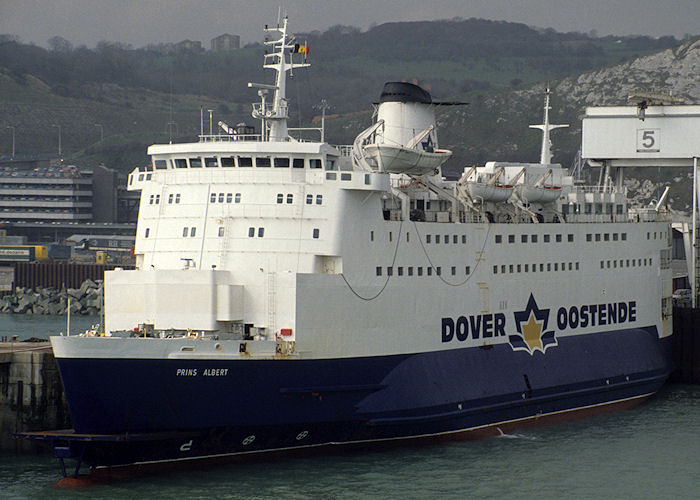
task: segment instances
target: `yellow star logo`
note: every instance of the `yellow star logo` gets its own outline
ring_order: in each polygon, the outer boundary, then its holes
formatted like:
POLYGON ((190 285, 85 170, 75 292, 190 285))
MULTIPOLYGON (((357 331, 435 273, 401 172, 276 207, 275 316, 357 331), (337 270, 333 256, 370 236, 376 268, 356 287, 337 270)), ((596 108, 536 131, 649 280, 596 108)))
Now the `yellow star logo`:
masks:
POLYGON ((536 349, 542 350, 543 348, 541 337, 542 329, 542 324, 537 322, 533 312, 531 312, 527 323, 522 326, 522 331, 524 340, 530 349, 530 351, 534 351, 536 349))

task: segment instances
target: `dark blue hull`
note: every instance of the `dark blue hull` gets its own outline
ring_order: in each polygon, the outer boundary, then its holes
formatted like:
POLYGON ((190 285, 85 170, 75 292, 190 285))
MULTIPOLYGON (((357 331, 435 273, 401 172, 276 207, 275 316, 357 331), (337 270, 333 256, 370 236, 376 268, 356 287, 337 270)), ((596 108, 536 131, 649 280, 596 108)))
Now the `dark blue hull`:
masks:
POLYGON ((318 445, 447 435, 501 425, 505 430, 537 418, 563 416, 575 411, 584 412, 610 404, 623 404, 657 392, 671 370, 669 339, 659 340, 654 329, 633 329, 560 338, 556 347, 533 354, 512 350, 509 344, 408 355, 318 360, 204 360, 58 359, 76 434, 92 435, 84 452, 84 461, 92 465, 114 465, 295 448, 318 445))

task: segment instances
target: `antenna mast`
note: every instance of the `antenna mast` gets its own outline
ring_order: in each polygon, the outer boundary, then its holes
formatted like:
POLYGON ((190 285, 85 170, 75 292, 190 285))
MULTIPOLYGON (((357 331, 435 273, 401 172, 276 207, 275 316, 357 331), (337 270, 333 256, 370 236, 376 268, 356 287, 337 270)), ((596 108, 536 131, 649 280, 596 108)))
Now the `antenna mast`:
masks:
POLYGON ((552 155, 551 150, 550 130, 569 127, 569 124, 561 124, 555 125, 549 123, 550 97, 550 88, 547 86, 545 94, 544 117, 544 123, 539 125, 531 125, 528 127, 535 129, 539 129, 543 131, 541 150, 540 163, 546 165, 551 164, 552 155))
MULTIPOLYGON (((273 69, 276 73, 275 85, 248 83, 249 87, 258 88, 261 102, 253 105, 252 117, 262 120, 262 137, 272 142, 278 142, 290 140, 287 127, 288 113, 288 105, 286 97, 286 73, 296 68, 311 66, 307 63, 294 63, 291 54, 300 47, 291 43, 293 39, 287 39, 287 17, 283 17, 281 25, 273 28, 265 27, 265 32, 275 32, 279 35, 277 39, 264 41, 266 45, 271 45, 273 49, 271 54, 265 54, 263 67, 267 69, 273 69), (267 91, 274 91, 273 98, 271 105, 267 105, 265 101, 267 91), (286 53, 290 53, 290 57, 288 61, 286 53)), ((307 49, 303 46, 305 55, 307 49)))

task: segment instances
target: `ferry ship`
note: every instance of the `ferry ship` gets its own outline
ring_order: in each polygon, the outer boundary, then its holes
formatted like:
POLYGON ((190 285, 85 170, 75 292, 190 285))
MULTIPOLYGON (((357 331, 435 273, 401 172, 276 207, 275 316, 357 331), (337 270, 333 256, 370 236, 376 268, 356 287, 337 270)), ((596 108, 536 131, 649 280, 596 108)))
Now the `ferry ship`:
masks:
POLYGON ((658 391, 669 373, 671 326, 670 221, 662 206, 628 206, 621 169, 604 169, 599 184, 587 187, 551 160, 547 96, 540 163, 492 163, 465 168, 459 179, 445 180, 440 168, 452 153, 438 145, 433 97, 417 85, 399 82, 386 83, 370 127, 345 148, 299 137, 310 131, 289 129, 285 84, 288 71, 307 66, 305 51, 287 32, 287 19, 267 29, 269 51, 263 65, 276 73, 274 84, 250 84, 261 97, 252 110, 261 127, 219 125, 219 133, 201 134, 198 143, 151 145, 152 166, 129 174, 128 188, 142 192, 135 249, 137 269, 105 273, 105 333, 51 337, 75 429, 33 435, 52 442, 55 455, 98 467, 178 461, 331 445, 475 437, 632 406, 658 391))

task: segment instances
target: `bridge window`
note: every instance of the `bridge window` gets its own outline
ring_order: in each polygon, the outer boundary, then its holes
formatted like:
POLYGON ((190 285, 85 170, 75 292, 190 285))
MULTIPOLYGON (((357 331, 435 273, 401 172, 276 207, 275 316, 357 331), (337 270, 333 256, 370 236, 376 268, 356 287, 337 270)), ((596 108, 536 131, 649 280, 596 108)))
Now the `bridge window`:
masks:
POLYGON ((214 167, 218 167, 218 159, 215 157, 205 157, 205 167, 211 168, 214 167))
POLYGON ((166 161, 164 160, 155 160, 154 165, 155 165, 155 169, 159 170, 160 169, 166 169, 167 167, 166 161))
POLYGON ((304 168, 304 159, 302 158, 293 158, 292 165, 293 168, 304 168))
POLYGON ((235 158, 233 157, 221 157, 221 166, 224 167, 230 168, 231 167, 235 167, 235 158))
POLYGON ((271 160, 269 156, 262 156, 260 157, 256 157, 256 167, 259 168, 266 168, 271 166, 271 160))
POLYGON ((242 157, 238 157, 238 166, 241 167, 252 167, 253 165, 253 161, 252 157, 246 157, 240 156, 242 157))
POLYGON ((310 168, 314 169, 318 169, 322 168, 322 163, 321 159, 311 159, 309 160, 310 164, 310 168))
POLYGON ((202 159, 199 157, 193 157, 189 159, 190 167, 191 168, 201 168, 202 166, 202 159))
POLYGON ((187 160, 185 159, 175 159, 175 168, 187 168, 187 160))
POLYGON ((290 162, 289 158, 284 157, 286 158, 274 158, 274 167, 277 168, 289 168, 289 164, 290 162))

